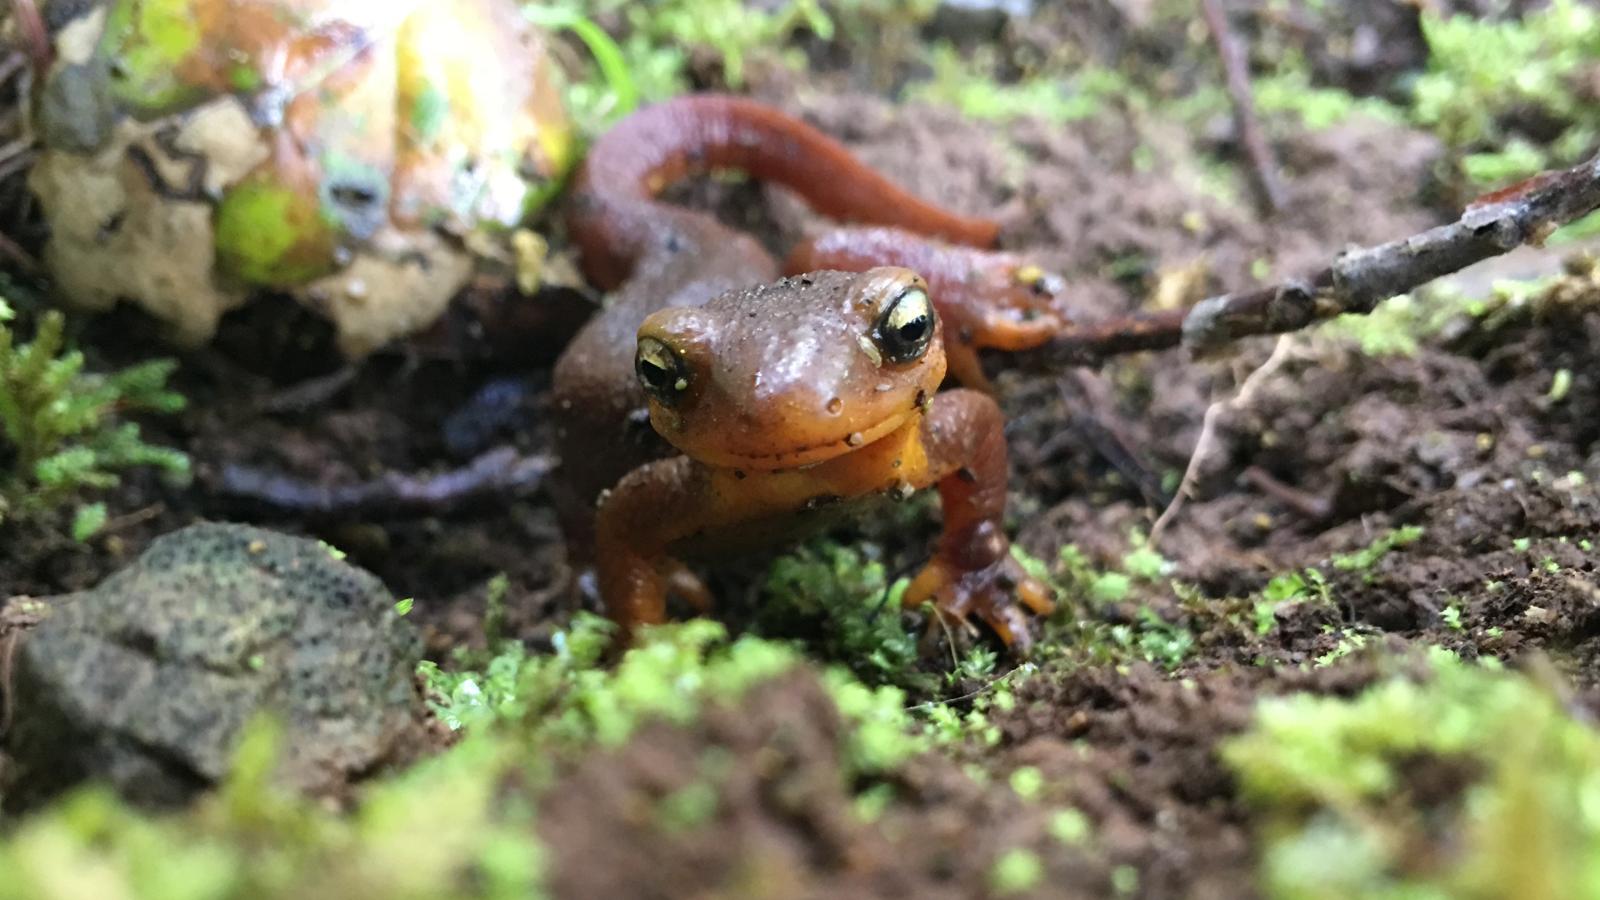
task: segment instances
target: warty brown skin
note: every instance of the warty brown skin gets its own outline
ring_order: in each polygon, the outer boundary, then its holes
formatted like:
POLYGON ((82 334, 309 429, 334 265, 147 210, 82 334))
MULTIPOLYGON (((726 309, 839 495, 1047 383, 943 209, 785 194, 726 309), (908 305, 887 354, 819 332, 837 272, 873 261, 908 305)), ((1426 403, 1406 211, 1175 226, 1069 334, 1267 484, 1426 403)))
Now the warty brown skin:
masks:
POLYGON ((637 111, 595 142, 575 180, 567 221, 589 279, 605 288, 619 288, 606 308, 580 331, 555 365, 553 384, 562 467, 555 492, 569 541, 581 557, 590 540, 593 499, 625 473, 666 450, 644 422, 644 397, 633 376, 634 332, 647 315, 660 309, 699 306, 723 292, 775 280, 778 264, 752 237, 722 225, 712 216, 658 202, 654 197, 665 187, 689 175, 718 168, 735 169, 789 187, 820 212, 838 219, 894 226, 979 246, 991 246, 1000 230, 993 221, 961 216, 927 204, 861 164, 839 142, 769 107, 744 98, 694 94, 637 111))
POLYGON ((1063 330, 1064 320, 1053 304, 1064 286, 1061 277, 1046 272, 1020 255, 933 242, 899 229, 878 227, 843 227, 802 242, 792 250, 783 267, 787 275, 827 269, 860 272, 882 265, 904 266, 925 277, 946 330, 946 349, 951 373, 963 386, 991 391, 979 359, 980 350, 1022 351, 1042 346, 1063 330))
MULTIPOLYGON (((614 532, 609 545, 595 535, 595 499, 615 484, 607 503, 616 522, 645 519, 650 497, 670 504, 655 511, 699 510, 678 518, 704 533, 740 519, 717 501, 726 479, 744 475, 736 493, 750 497, 749 471, 766 469, 752 460, 733 465, 738 454, 787 454, 765 500, 738 513, 747 517, 796 518, 825 495, 806 492, 833 484, 829 498, 873 493, 884 485, 859 481, 866 468, 814 462, 815 443, 860 440, 847 450, 885 452, 884 439, 921 443, 923 424, 945 430, 988 421, 986 414, 953 412, 979 401, 939 398, 927 416, 903 412, 906 422, 890 428, 881 420, 864 432, 841 430, 841 421, 812 407, 828 381, 821 352, 808 357, 783 356, 804 323, 823 348, 825 333, 859 348, 860 322, 833 321, 801 302, 801 319, 785 317, 786 301, 815 296, 790 283, 772 286, 779 267, 756 241, 707 215, 664 204, 654 198, 667 184, 712 168, 733 168, 788 186, 821 212, 843 220, 894 226, 898 252, 919 242, 945 246, 921 234, 981 247, 993 244, 999 227, 991 221, 959 216, 921 201, 856 161, 843 146, 795 119, 746 99, 699 94, 635 112, 597 142, 576 179, 568 222, 591 280, 617 289, 606 308, 585 326, 556 363, 553 391, 561 465, 554 488, 574 560, 597 562, 607 611, 626 624, 660 620, 653 587, 641 594, 624 584, 669 584, 691 599, 705 599, 690 575, 661 552, 649 554, 656 580, 641 573, 636 552, 623 553, 614 532), (760 290, 777 291, 759 306, 770 340, 719 341, 721 417, 679 415, 685 429, 664 432, 698 462, 677 459, 648 477, 635 471, 672 451, 649 426, 663 427, 633 372, 639 326, 658 311, 672 309, 679 325, 706 335, 739 333, 760 290), (735 374, 765 385, 745 393, 735 374), (821 429, 798 443, 787 442, 808 429, 821 429), (730 430, 733 420, 750 427, 730 430)), ((849 382, 839 383, 837 396, 853 410, 867 410, 849 382)), ((942 483, 937 465, 895 487, 942 483)), ((925 401, 936 391, 945 366, 940 353, 939 377, 918 388, 925 401)), ((930 582, 927 594, 960 592, 954 586, 930 582)), ((1014 608, 1001 634, 1019 634, 1014 608)), ((1003 497, 1004 451, 1001 440, 999 478, 1003 497)))
POLYGON ((599 504, 596 547, 601 590, 608 612, 626 628, 664 621, 669 591, 705 606, 710 595, 677 558, 684 551, 737 547, 805 532, 815 513, 841 503, 881 496, 903 498, 925 487, 939 487, 945 526, 933 556, 904 595, 908 606, 932 602, 940 615, 958 623, 977 615, 1012 647, 1024 652, 1031 640, 1022 606, 1042 614, 1053 608, 1046 587, 1027 577, 1010 554, 1002 524, 1008 473, 1002 414, 990 396, 967 388, 934 395, 945 374, 943 337, 922 279, 907 269, 887 267, 860 273, 818 272, 719 296, 700 308, 670 309, 652 315, 639 329, 641 344, 649 340, 673 354, 681 376, 673 387, 650 396, 650 416, 658 431, 685 455, 648 463, 630 472, 599 504), (925 302, 930 338, 914 358, 897 359, 882 333, 892 304, 925 302))

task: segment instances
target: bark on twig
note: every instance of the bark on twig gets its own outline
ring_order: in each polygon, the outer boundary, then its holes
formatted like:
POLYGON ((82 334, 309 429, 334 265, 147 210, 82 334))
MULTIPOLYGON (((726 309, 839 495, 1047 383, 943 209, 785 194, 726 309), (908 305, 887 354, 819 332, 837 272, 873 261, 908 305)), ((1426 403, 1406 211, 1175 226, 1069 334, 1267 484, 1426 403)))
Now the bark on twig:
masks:
POLYGON ((1200 0, 1200 4, 1225 72, 1225 79, 1233 110, 1237 135, 1251 164, 1257 187, 1267 211, 1274 213, 1282 211, 1286 204, 1286 194, 1276 156, 1261 128, 1255 111, 1247 61, 1229 24, 1220 0, 1200 0))
POLYGON ((548 455, 525 455, 507 446, 486 453, 457 469, 426 475, 390 472, 373 479, 340 485, 322 485, 290 475, 248 466, 228 465, 219 472, 213 491, 222 498, 279 513, 287 513, 318 520, 389 518, 456 514, 476 506, 496 503, 537 489, 554 464, 548 455))
POLYGON ((1342 253, 1328 266, 1308 276, 1257 289, 1212 297, 1185 309, 1068 325, 1050 344, 1014 355, 1019 362, 1051 368, 1070 365, 1092 365, 1119 354, 1184 346, 1199 354, 1251 335, 1288 333, 1345 313, 1367 314, 1384 300, 1528 243, 1540 243, 1556 229, 1600 208, 1600 159, 1600 155, 1572 168, 1547 172, 1487 196, 1469 206, 1458 220, 1400 240, 1342 253))
POLYGON ((28 55, 30 64, 35 72, 42 74, 48 71, 54 60, 54 50, 49 32, 35 0, 11 0, 11 10, 15 24, 23 45, 23 49, 28 55))

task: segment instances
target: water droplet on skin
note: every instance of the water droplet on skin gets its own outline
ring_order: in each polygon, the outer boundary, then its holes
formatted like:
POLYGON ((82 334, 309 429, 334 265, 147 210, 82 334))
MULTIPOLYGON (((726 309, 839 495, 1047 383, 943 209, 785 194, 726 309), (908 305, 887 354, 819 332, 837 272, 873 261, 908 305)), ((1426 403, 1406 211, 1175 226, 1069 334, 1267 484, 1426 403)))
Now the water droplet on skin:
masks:
POLYGON ((842 399, 835 397, 829 400, 826 405, 826 409, 829 414, 838 415, 842 410, 843 406, 842 399))
POLYGON ((845 438, 845 443, 851 447, 860 447, 864 442, 864 436, 858 432, 852 433, 845 438))

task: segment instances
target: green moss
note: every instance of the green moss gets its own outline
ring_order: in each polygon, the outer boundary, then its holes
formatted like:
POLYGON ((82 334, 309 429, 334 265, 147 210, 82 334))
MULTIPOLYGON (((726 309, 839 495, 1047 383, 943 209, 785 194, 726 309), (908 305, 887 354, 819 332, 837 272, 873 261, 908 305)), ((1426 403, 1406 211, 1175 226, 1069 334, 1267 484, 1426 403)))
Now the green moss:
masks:
POLYGON ((1287 113, 1297 116, 1303 127, 1314 130, 1332 128, 1358 115, 1393 123, 1404 122, 1404 112, 1391 104, 1378 99, 1357 97, 1343 90, 1313 85, 1304 69, 1295 67, 1256 80, 1253 84, 1254 99, 1258 108, 1264 113, 1287 113))
POLYGON ((1281 609, 1298 604, 1332 604, 1331 588, 1321 570, 1312 566, 1302 570, 1282 573, 1272 578, 1252 605, 1252 618, 1253 628, 1257 635, 1264 636, 1270 633, 1277 623, 1277 614, 1281 609))
MULTIPOLYGON (((1136 590, 1148 591, 1160 584, 1171 563, 1147 546, 1144 536, 1136 531, 1130 535, 1131 551, 1123 557, 1124 571, 1098 569, 1073 545, 1064 546, 1058 554, 1058 567, 1050 576, 1064 600, 1061 611, 1052 620, 1049 652, 1081 665, 1121 665, 1143 660, 1171 670, 1181 664, 1192 652, 1197 638, 1186 622, 1171 620, 1146 603, 1133 610, 1133 621, 1109 621, 1099 608, 1132 600, 1136 590)), ((1175 583, 1169 586, 1174 594, 1181 594, 1182 587, 1175 583)))
POLYGON ((294 186, 273 183, 268 176, 247 179, 227 192, 215 211, 215 238, 218 271, 248 283, 280 287, 300 284, 335 270, 334 223, 324 216, 317 198, 307 196, 294 186))
POLYGON ((1013 770, 1008 780, 1013 791, 1022 799, 1026 801, 1033 801, 1038 799, 1044 787, 1044 778, 1040 770, 1032 766, 1022 766, 1013 770))
POLYGON ((450 726, 515 722, 533 741, 565 746, 622 744, 642 721, 653 718, 689 722, 707 701, 732 699, 748 687, 788 669, 798 661, 798 653, 784 645, 750 637, 729 642, 721 624, 705 619, 653 629, 611 669, 599 666, 613 628, 606 620, 584 613, 554 639, 554 654, 531 655, 516 641, 504 641, 483 660, 462 659, 457 661, 478 666, 446 670, 427 662, 421 670, 437 715, 450 726))
POLYGON ((1365 355, 1377 357, 1410 357, 1416 354, 1421 343, 1440 334, 1452 323, 1473 312, 1480 304, 1454 291, 1438 286, 1414 295, 1400 295, 1382 302, 1370 314, 1348 314, 1340 316, 1318 327, 1314 333, 1357 345, 1365 355))
POLYGON ((1429 70, 1415 82, 1413 115, 1417 122, 1435 130, 1463 159, 1466 177, 1483 186, 1529 175, 1550 165, 1574 162, 1593 147, 1600 128, 1600 111, 1579 93, 1580 76, 1600 53, 1600 12, 1575 0, 1555 0, 1547 6, 1530 12, 1519 20, 1480 19, 1462 15, 1443 17, 1424 9, 1421 24, 1430 49, 1429 70), (1519 140, 1508 125, 1513 115, 1555 122, 1563 131, 1543 147, 1519 140))
POLYGON ((761 54, 780 59, 774 48, 783 47, 796 33, 809 32, 826 41, 842 30, 868 47, 874 31, 909 27, 927 18, 935 8, 931 0, 780 0, 774 3, 750 4, 735 0, 669 0, 646 4, 617 0, 545 0, 527 7, 529 18, 546 27, 570 30, 586 44, 595 62, 594 73, 579 73, 567 86, 567 100, 583 130, 591 134, 632 109, 639 100, 656 101, 689 90, 688 65, 694 51, 708 51, 720 61, 724 80, 733 88, 743 85, 749 60, 761 54), (595 21, 620 22, 620 34, 613 36, 600 28, 595 21))
MULTIPOLYGON (((509 640, 470 661, 479 668, 450 671, 427 665, 422 674, 442 718, 465 731, 461 743, 367 789, 349 815, 277 788, 272 775, 282 750, 279 729, 265 721, 252 727, 237 749, 233 773, 225 787, 182 814, 150 815, 133 811, 102 790, 86 789, 41 815, 22 821, 0 841, 0 900, 89 896, 198 900, 314 896, 455 897, 541 897, 545 853, 534 832, 533 809, 555 771, 553 762, 621 744, 647 719, 689 723, 709 703, 729 700, 799 663, 799 654, 789 646, 750 637, 730 641, 719 624, 704 620, 647 630, 613 667, 600 664, 610 645, 611 626, 593 616, 581 616, 554 638, 554 653, 535 656, 509 640)), ((875 779, 932 745, 897 688, 867 686, 837 667, 823 678, 846 723, 840 748, 845 778, 860 788, 866 812, 892 800, 892 785, 875 779)), ((700 777, 662 798, 653 808, 656 821, 667 830, 695 829, 716 814, 720 785, 733 762, 714 747, 699 760, 700 777)))
POLYGON ((704 781, 694 781, 664 796, 657 804, 655 813, 657 822, 663 830, 672 833, 688 831, 703 825, 710 821, 716 813, 719 797, 716 786, 704 781))
POLYGON ((476 897, 541 897, 543 855, 524 805, 504 802, 500 784, 521 765, 512 745, 494 736, 478 736, 369 790, 353 813, 345 817, 322 802, 281 792, 269 777, 281 750, 278 730, 265 721, 252 728, 236 753, 234 775, 226 786, 185 813, 154 817, 131 810, 105 790, 80 791, 44 815, 25 820, 0 843, 0 900, 48 897, 115 897, 187 900, 313 896, 476 897))
POLYGON ((1469 665, 1443 650, 1433 650, 1427 680, 1393 677, 1350 699, 1299 695, 1261 700, 1252 730, 1222 749, 1266 840, 1262 874, 1270 895, 1282 897, 1591 896, 1600 886, 1600 732, 1571 715, 1553 690, 1493 665, 1469 665), (1436 786, 1424 792, 1409 789, 1418 782, 1436 786))
POLYGON ((846 766, 849 771, 864 775, 873 775, 887 772, 913 756, 929 748, 930 744, 921 727, 907 708, 904 691, 889 685, 869 687, 839 667, 825 672, 824 682, 835 704, 848 724, 846 745, 844 749, 846 766))
POLYGON ((117 101, 138 114, 153 116, 188 106, 206 94, 204 87, 185 82, 180 73, 181 65, 202 46, 200 27, 189 0, 119 0, 109 7, 98 53, 109 62, 113 75, 111 90, 117 101))
POLYGON ((950 106, 973 118, 1002 120, 1028 116, 1041 118, 1059 124, 1091 118, 1098 115, 1117 99, 1142 97, 1123 76, 1113 70, 1090 66, 1059 75, 1043 73, 1012 82, 998 81, 992 73, 996 66, 992 53, 963 54, 947 43, 939 43, 927 57, 933 68, 932 79, 911 88, 908 96, 922 101, 950 106))
MULTIPOLYGON (((19 342, 8 306, 0 312, 0 525, 10 518, 44 516, 79 502, 87 493, 116 487, 122 470, 153 466, 180 480, 189 477, 189 459, 180 452, 144 443, 138 425, 119 421, 122 413, 141 411, 169 413, 182 409, 185 400, 165 386, 177 363, 159 359, 109 374, 85 373, 83 353, 65 348, 65 318, 54 310, 40 317, 31 341, 19 342)), ((104 507, 82 506, 74 517, 73 533, 86 538, 106 521, 104 507)))
POLYGON ((1118 896, 1130 896, 1138 890, 1139 882, 1139 871, 1130 865, 1119 865, 1112 870, 1111 881, 1114 893, 1118 896))
POLYGON ((1412 525, 1394 529, 1376 538, 1366 547, 1351 553, 1335 554, 1331 559, 1332 568, 1342 571, 1368 573, 1380 561, 1395 549, 1407 546, 1419 540, 1424 534, 1422 527, 1412 525))
POLYGON ((1036 852, 1023 848, 1014 848, 1005 852, 997 859, 989 873, 990 888, 998 895, 1021 893, 1037 888, 1044 879, 1045 871, 1043 862, 1036 852))
POLYGON ((1063 845, 1071 847, 1080 847, 1086 845, 1093 836, 1092 826, 1088 818, 1079 810, 1072 808, 1058 810, 1052 814, 1047 827, 1051 837, 1063 845))
POLYGON ((759 600, 753 629, 768 636, 800 637, 813 657, 844 664, 867 682, 893 684, 923 693, 936 689, 937 676, 918 670, 919 654, 917 635, 902 617, 900 600, 909 581, 903 577, 890 583, 885 566, 861 549, 819 539, 775 560, 767 572, 759 600))

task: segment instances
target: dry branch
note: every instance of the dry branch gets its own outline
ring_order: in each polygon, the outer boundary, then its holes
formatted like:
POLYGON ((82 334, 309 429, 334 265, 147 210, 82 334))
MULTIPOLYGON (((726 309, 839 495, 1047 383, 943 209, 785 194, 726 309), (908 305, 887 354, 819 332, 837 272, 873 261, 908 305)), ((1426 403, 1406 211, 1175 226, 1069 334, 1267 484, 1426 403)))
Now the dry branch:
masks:
POLYGON ((264 511, 293 514, 316 520, 371 519, 453 515, 477 506, 492 506, 512 497, 526 496, 537 489, 554 464, 547 455, 525 455, 507 446, 485 453, 459 468, 432 474, 385 473, 373 479, 328 486, 280 472, 239 465, 223 466, 213 485, 213 492, 223 499, 264 511))
POLYGON ((1286 194, 1275 153, 1262 130, 1255 112, 1247 61, 1231 28, 1220 0, 1200 0, 1202 11, 1224 69, 1226 85, 1233 109, 1237 136, 1251 164, 1257 187, 1267 211, 1273 213, 1282 212, 1286 203, 1286 194))
POLYGON ((1291 332, 1344 313, 1367 314, 1386 298, 1406 293, 1432 280, 1529 243, 1539 244, 1556 229, 1600 208, 1600 159, 1599 155, 1573 168, 1547 172, 1482 198, 1467 208, 1458 220, 1400 240, 1342 253, 1328 266, 1309 276, 1253 290, 1212 297, 1189 308, 1071 325, 1049 345, 1017 355, 1031 366, 1092 365, 1118 354, 1185 346, 1198 353, 1213 350, 1245 336, 1291 332))

